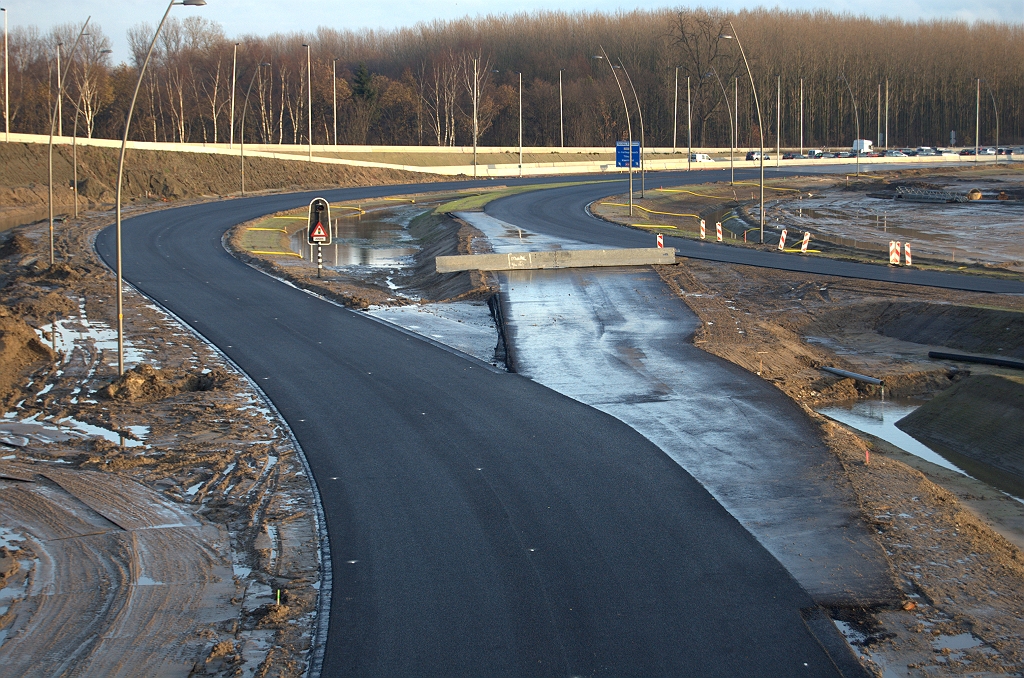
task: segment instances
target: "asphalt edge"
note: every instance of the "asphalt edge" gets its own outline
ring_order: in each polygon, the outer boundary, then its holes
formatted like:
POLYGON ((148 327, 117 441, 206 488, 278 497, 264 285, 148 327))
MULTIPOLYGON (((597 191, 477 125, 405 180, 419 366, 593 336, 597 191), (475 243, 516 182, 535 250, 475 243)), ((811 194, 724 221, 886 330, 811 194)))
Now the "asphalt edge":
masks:
MULTIPOLYGON (((249 383, 263 403, 274 416, 294 447, 301 462, 314 498, 314 519, 320 547, 318 554, 320 579, 314 632, 305 674, 307 678, 317 678, 321 675, 327 640, 333 581, 333 572, 329 537, 321 496, 306 455, 288 423, 267 395, 249 375, 217 346, 198 331, 157 300, 144 293, 130 282, 122 280, 130 289, 151 302, 170 318, 216 353, 227 364, 249 383)), ((93 250, 101 264, 114 273, 96 248, 97 235, 104 229, 99 229, 91 239, 93 250)))
POLYGON ((839 673, 844 678, 874 678, 875 674, 870 671, 861 663, 852 647, 836 626, 825 610, 818 606, 800 610, 802 620, 809 633, 825 652, 839 673))

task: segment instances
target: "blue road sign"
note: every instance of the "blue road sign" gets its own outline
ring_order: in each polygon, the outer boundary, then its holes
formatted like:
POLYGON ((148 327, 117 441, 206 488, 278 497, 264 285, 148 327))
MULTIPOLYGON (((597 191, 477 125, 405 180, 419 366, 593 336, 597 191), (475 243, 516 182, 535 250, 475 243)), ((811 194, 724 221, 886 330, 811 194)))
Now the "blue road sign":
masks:
MULTIPOLYGON (((616 167, 628 167, 629 159, 629 154, 628 150, 629 142, 625 141, 616 142, 616 167)), ((632 165, 635 169, 640 167, 640 144, 637 140, 632 143, 632 165)))

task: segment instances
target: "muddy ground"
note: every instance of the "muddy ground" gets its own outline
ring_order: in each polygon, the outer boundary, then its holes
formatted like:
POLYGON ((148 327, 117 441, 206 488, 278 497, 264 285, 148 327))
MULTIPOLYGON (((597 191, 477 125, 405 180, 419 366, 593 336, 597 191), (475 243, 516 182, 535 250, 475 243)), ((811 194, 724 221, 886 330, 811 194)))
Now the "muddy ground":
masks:
MULTIPOLYGON (((39 223, 13 228, 0 237, 0 398, 6 415, 0 421, 0 664, 9 675, 206 675, 303 676, 318 621, 321 528, 315 496, 303 462, 281 420, 249 381, 205 344, 147 300, 127 289, 125 295, 126 374, 118 379, 113 277, 94 253, 93 238, 112 219, 107 202, 116 156, 104 149, 79 149, 83 168, 83 218, 56 224, 56 265, 48 265, 48 225, 39 223)), ((185 198, 232 192, 236 169, 227 157, 130 152, 128 215, 185 198)), ((45 201, 45 146, 0 145, 0 204, 10 223, 37 216, 45 201)), ((258 160, 248 168, 250 188, 267 187, 274 176, 276 190, 423 180, 406 173, 258 160)), ((59 213, 70 211, 71 190, 57 189, 59 213)), ((57 178, 71 174, 62 149, 55 161, 57 178)))
MULTIPOLYGON (((881 396, 877 387, 829 375, 817 369, 828 365, 884 379, 886 396, 930 398, 971 375, 1012 375, 1016 370, 928 359, 929 349, 1020 358, 1024 349, 1024 298, 1014 295, 974 294, 681 259, 676 266, 656 267, 661 276, 697 314, 703 323, 692 339, 696 345, 769 380, 797 402, 821 426, 822 436, 841 461, 857 492, 863 517, 872 525, 909 600, 908 609, 831 610, 869 668, 887 676, 985 675, 1017 674, 1024 670, 1024 506, 984 483, 941 469, 877 439, 859 434, 816 413, 814 409, 830 403, 881 396)), ((652 214, 630 220, 617 205, 594 205, 604 218, 648 228, 655 219, 678 227, 650 230, 676 234, 677 229, 697 238, 696 220, 705 217, 712 240, 716 220, 728 225, 724 246, 741 244, 743 233, 756 226, 754 187, 717 184, 656 193, 649 209, 699 217, 652 214)), ((772 183, 776 187, 825 196, 877 189, 879 184, 909 180, 905 172, 888 174, 848 188, 844 179, 808 178, 772 183)), ((879 258, 869 249, 840 240, 817 244, 825 255, 864 261, 879 258)), ((1016 276, 1017 262, 980 256, 967 270, 980 275, 1016 276)), ((775 199, 769 215, 799 209, 798 194, 775 199)), ((921 262, 931 268, 959 269, 965 264, 934 259, 921 262)), ((948 184, 950 176, 930 177, 918 169, 909 179, 948 184)), ((1000 432, 978 426, 975 436, 997 438, 1000 432)), ((623 204, 622 195, 598 202, 623 204)), ((1005 175, 993 179, 1007 189, 1005 175)), ((985 177, 968 175, 973 184, 985 177)))
MULTIPOLYGON (((999 373, 1001 368, 929 361, 927 350, 951 350, 1020 357, 1022 332, 1006 333, 1006 326, 1019 327, 1024 300, 1016 296, 970 294, 684 260, 676 266, 657 267, 660 275, 700 317, 704 324, 692 339, 697 345, 768 379, 805 408, 840 461, 858 494, 859 509, 883 546, 908 602, 900 609, 836 609, 830 611, 869 669, 885 676, 1000 675, 1024 671, 1024 560, 1019 547, 1024 544, 1024 506, 983 483, 930 464, 877 439, 858 434, 815 413, 814 408, 851 399, 879 396, 878 389, 822 373, 817 367, 831 365, 884 378, 888 396, 930 397, 969 376, 999 373)), ((409 303, 422 297, 415 285, 405 290, 381 289, 379 303, 409 303)), ((456 251, 467 254, 482 244, 458 221, 443 227, 460 234, 456 251)), ((307 278, 315 271, 311 262, 295 257, 265 257, 284 264, 291 277, 297 269, 307 278)), ((724 214, 736 208, 701 199, 695 211, 724 214)), ((375 285, 372 277, 348 281, 358 286, 375 285)), ((697 193, 714 194, 721 186, 694 188, 697 193)), ((857 253, 838 250, 833 255, 855 258, 857 253)), ((825 182, 814 178, 805 181, 823 189, 825 182)), ((423 267, 429 257, 420 256, 416 266, 423 267)), ((476 293, 488 293, 485 280, 476 293)), ((621 202, 621 196, 611 196, 607 202, 621 202)), ((279 239, 282 250, 291 241, 279 239)))

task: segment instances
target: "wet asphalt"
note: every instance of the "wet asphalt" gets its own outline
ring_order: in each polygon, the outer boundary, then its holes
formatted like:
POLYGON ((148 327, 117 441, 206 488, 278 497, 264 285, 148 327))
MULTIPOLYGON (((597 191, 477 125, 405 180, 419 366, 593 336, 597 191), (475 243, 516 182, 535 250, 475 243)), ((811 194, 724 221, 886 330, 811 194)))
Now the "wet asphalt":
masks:
MULTIPOLYGON (((820 433, 801 409, 772 384, 692 345, 692 336, 700 321, 650 267, 515 271, 500 274, 507 338, 516 372, 622 420, 650 440, 701 482, 786 568, 821 605, 852 607, 894 604, 899 598, 884 554, 859 515, 857 497, 838 460, 821 441, 820 433)), ((581 243, 520 232, 482 213, 465 213, 458 215, 485 233, 496 252, 580 248, 581 243)))
MULTIPOLYGON (((308 460, 322 501, 329 537, 330 623, 322 649, 321 675, 605 675, 828 676, 860 672, 830 624, 822 621, 811 597, 768 551, 687 472, 649 440, 615 418, 518 375, 496 372, 489 366, 283 284, 237 261, 223 250, 220 239, 228 227, 261 215, 309 203, 312 193, 255 197, 182 207, 131 218, 124 225, 125 278, 196 330, 248 374, 285 417, 308 460)), ((331 201, 408 193, 409 186, 321 191, 331 201)), ((104 260, 113 261, 113 229, 107 229, 96 240, 104 260)))

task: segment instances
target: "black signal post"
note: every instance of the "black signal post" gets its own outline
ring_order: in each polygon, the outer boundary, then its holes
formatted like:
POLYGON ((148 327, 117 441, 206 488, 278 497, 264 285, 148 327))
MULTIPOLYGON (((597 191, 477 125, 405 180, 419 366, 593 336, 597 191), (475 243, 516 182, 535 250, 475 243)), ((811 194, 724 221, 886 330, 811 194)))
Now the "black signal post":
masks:
POLYGON ((317 278, 321 277, 323 265, 322 254, 322 246, 331 244, 331 223, 329 213, 329 204, 324 198, 315 198, 310 202, 307 232, 307 242, 310 246, 317 245, 317 278))

